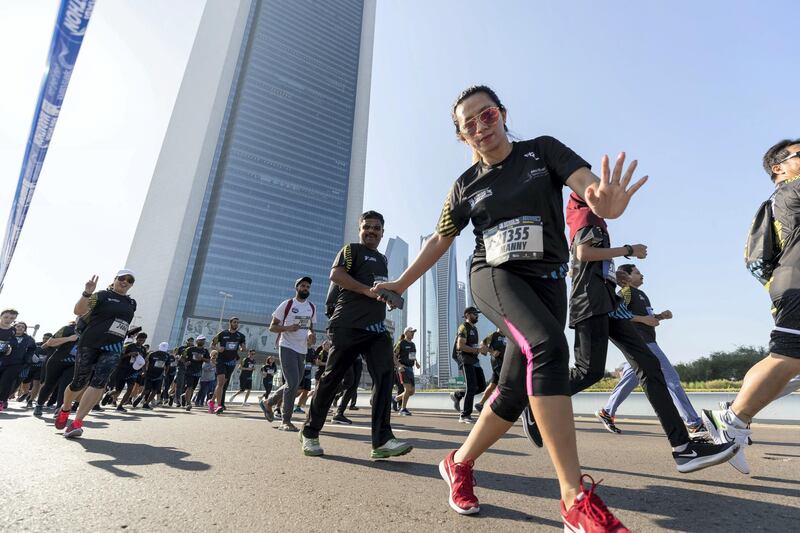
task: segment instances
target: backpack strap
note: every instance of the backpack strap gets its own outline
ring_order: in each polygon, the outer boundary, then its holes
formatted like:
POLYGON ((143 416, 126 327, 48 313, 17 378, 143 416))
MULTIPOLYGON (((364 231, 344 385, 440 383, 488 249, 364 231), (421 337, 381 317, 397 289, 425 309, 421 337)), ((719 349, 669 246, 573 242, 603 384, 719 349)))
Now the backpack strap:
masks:
MULTIPOLYGON (((293 302, 293 298, 290 298, 287 302, 285 308, 281 325, 285 325, 285 322, 290 312, 293 302)), ((278 347, 281 336, 282 336, 282 331, 276 336, 275 346, 278 347)))

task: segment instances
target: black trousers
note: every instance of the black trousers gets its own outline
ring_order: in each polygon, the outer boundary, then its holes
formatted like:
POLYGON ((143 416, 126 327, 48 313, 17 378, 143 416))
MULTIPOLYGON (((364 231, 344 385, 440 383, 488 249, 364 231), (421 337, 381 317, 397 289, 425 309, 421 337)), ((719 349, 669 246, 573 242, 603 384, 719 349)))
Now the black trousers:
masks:
POLYGON ((20 374, 25 365, 21 364, 16 364, 0 367, 0 401, 6 402, 11 394, 15 391, 18 386, 20 374))
POLYGON ((587 388, 601 379, 604 375, 609 337, 622 353, 637 375, 643 390, 659 420, 671 445, 675 447, 690 442, 688 432, 670 395, 658 359, 647 346, 630 320, 616 319, 606 315, 600 315, 581 321, 575 325, 575 367, 570 370, 570 390, 573 395, 587 388))
POLYGON ((53 393, 57 391, 59 398, 63 398, 63 392, 71 381, 74 374, 74 361, 66 362, 50 357, 46 364, 45 379, 40 389, 37 401, 37 405, 44 405, 53 393))
POLYGON ((344 328, 329 328, 328 334, 332 344, 325 370, 320 378, 303 427, 303 435, 308 438, 317 438, 324 425, 330 407, 346 373, 353 365, 359 353, 365 358, 369 372, 373 382, 372 397, 372 447, 377 448, 394 438, 390 423, 390 407, 394 368, 391 339, 387 333, 375 333, 360 329, 344 328))
POLYGON ((341 399, 339 410, 342 414, 347 406, 354 407, 357 399, 357 391, 363 370, 363 363, 361 359, 357 358, 352 367, 352 378, 341 399))
POLYGON ((473 411, 474 396, 478 393, 486 389, 486 381, 484 372, 480 366, 464 365, 463 370, 465 378, 465 389, 463 399, 462 410, 461 417, 470 417, 473 411))

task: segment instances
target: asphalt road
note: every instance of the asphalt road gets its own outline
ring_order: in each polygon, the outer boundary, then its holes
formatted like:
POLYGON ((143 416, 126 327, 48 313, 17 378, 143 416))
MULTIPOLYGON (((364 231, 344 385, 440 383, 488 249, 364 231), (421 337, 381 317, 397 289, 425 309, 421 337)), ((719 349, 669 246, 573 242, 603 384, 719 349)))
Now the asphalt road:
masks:
MULTIPOLYGON (((220 417, 196 410, 189 413, 177 409, 137 410, 124 414, 107 411, 87 419, 83 439, 66 440, 53 428, 51 415, 39 420, 12 404, 11 409, 0 414, 0 446, 2 461, 0 521, 1 531, 320 531, 555 531, 561 528, 558 506, 558 487, 546 452, 531 448, 518 425, 479 460, 475 468, 482 513, 469 517, 459 516, 448 507, 446 486, 439 476, 437 465, 446 453, 463 441, 469 428, 457 423, 455 412, 427 411, 392 419, 397 436, 414 444, 411 454, 393 461, 369 461, 369 414, 364 408, 352 414, 355 426, 327 425, 320 439, 327 455, 317 459, 301 455, 297 434, 279 432, 263 419, 257 406, 232 408, 220 417)), ((753 474, 744 477, 727 464, 686 476, 676 471, 666 440, 652 421, 621 421, 624 435, 612 435, 593 419, 578 418, 580 456, 586 473, 605 480, 597 491, 627 527, 635 531, 797 531, 800 527, 800 426, 754 426, 754 444, 747 451, 753 474)))

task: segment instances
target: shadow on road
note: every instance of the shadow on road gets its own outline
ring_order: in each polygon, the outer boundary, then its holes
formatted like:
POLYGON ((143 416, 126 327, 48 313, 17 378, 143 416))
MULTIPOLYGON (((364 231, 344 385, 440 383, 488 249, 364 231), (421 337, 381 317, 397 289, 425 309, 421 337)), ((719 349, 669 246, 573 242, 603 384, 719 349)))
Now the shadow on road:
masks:
POLYGON ((148 466, 162 464, 180 470, 202 471, 210 469, 210 465, 197 461, 188 461, 189 453, 170 447, 160 447, 139 443, 129 443, 90 439, 80 439, 76 440, 87 452, 110 456, 113 459, 103 460, 90 460, 88 464, 105 470, 119 477, 136 478, 140 475, 119 468, 126 466, 148 466))
MULTIPOLYGON (((416 448, 422 449, 441 450, 453 450, 459 446, 453 442, 430 439, 421 438, 413 436, 408 438, 402 435, 399 439, 410 443, 416 448)), ((371 438, 369 434, 358 434, 328 431, 323 431, 326 437, 329 436, 335 438, 371 443, 371 438)), ((527 457, 529 454, 515 451, 489 448, 485 453, 499 455, 521 457, 527 457)))

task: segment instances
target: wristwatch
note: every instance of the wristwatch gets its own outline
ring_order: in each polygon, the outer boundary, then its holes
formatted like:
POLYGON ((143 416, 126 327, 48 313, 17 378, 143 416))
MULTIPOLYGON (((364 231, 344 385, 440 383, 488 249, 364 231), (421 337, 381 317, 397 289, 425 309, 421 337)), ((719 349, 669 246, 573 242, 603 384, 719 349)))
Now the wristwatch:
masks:
POLYGON ((630 259, 630 255, 631 257, 634 253, 634 250, 632 246, 628 244, 625 244, 624 246, 626 250, 627 253, 624 256, 625 258, 630 259))

